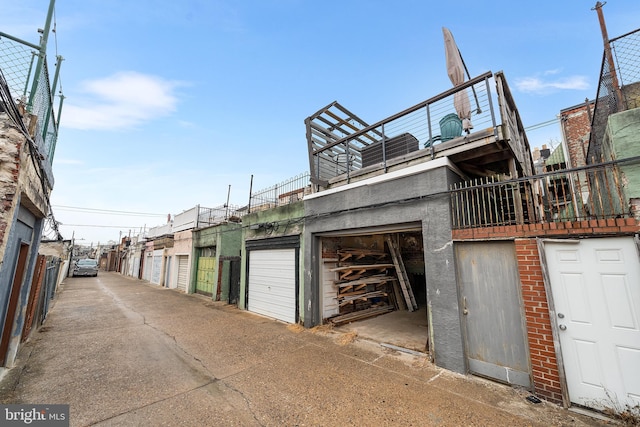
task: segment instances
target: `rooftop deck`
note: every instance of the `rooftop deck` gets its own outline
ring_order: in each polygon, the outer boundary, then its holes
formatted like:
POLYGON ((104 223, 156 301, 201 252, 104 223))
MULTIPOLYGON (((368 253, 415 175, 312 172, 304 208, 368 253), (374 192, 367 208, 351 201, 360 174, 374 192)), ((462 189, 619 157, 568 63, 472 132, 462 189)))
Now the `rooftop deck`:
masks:
POLYGON ((533 166, 529 146, 516 106, 503 74, 488 72, 383 120, 370 125, 337 102, 333 102, 305 120, 310 163, 311 179, 315 191, 322 191, 369 177, 386 173, 446 156, 464 175, 464 179, 506 174, 514 178, 533 175, 533 166), (467 133, 463 129, 454 105, 455 93, 462 93, 469 97, 472 112, 471 121, 473 127, 467 133))

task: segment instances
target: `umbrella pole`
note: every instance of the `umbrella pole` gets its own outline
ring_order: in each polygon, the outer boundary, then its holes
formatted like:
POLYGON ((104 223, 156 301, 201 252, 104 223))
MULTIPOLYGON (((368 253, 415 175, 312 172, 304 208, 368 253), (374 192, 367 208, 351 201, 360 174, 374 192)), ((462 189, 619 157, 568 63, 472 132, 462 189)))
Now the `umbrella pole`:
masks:
MULTIPOLYGON (((477 114, 480 114, 482 111, 479 105, 479 103, 477 95, 474 87, 472 85, 471 88, 473 93, 477 108, 477 114)), ((462 63, 467 74, 468 79, 471 80, 471 78, 465 62, 461 54, 459 48, 458 51, 459 55, 460 53, 460 58, 462 61, 462 63)))

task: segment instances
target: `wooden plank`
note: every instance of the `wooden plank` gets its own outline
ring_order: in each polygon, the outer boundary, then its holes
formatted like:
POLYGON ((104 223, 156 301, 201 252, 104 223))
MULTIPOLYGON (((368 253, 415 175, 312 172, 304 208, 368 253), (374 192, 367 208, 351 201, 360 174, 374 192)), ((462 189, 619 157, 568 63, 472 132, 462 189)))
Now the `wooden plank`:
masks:
POLYGON ((406 310, 407 306, 402 293, 399 283, 396 281, 394 281, 393 286, 393 292, 395 299, 397 308, 400 310, 406 310))
POLYGON ((339 305, 342 306, 358 300, 367 300, 373 298, 386 297, 388 293, 380 291, 374 291, 374 292, 355 294, 357 295, 350 295, 343 298, 339 298, 339 305))
POLYGON ((394 307, 390 305, 384 305, 386 306, 372 307, 367 309, 332 317, 326 320, 335 325, 339 325, 347 323, 358 320, 361 320, 370 317, 372 317, 392 311, 394 311, 394 307))
POLYGON ((417 309, 417 305, 402 259, 399 248, 396 242, 387 234, 385 237, 386 242, 390 250, 391 255, 402 291, 406 302, 407 308, 409 311, 413 311, 417 309))
POLYGON ((371 264, 367 265, 363 264, 359 265, 356 264, 354 265, 337 267, 329 270, 332 272, 338 272, 352 270, 360 270, 383 269, 394 268, 394 264, 384 263, 386 264, 371 264))
POLYGON ((384 275, 372 275, 374 276, 369 276, 350 281, 340 283, 340 282, 335 283, 336 286, 340 288, 345 287, 363 284, 372 284, 376 285, 383 284, 390 282, 397 281, 397 278, 395 277, 384 275))
POLYGON ((367 249, 342 249, 337 251, 337 254, 341 257, 341 261, 346 261, 347 259, 354 258, 355 261, 360 260, 366 257, 370 257, 375 258, 378 260, 384 260, 388 255, 383 251, 367 249))
POLYGON ((339 276, 338 277, 338 281, 352 280, 356 280, 368 274, 373 270, 376 270, 381 273, 395 266, 392 264, 380 264, 360 265, 354 264, 354 265, 338 267, 329 270, 332 272, 337 272, 339 276))

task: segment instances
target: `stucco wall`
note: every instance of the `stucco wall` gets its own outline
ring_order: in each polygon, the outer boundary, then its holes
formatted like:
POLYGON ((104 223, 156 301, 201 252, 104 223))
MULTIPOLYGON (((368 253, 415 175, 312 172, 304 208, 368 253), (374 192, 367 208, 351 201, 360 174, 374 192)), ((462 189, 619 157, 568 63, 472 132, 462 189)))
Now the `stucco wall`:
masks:
POLYGON ((422 227, 428 312, 430 316, 432 353, 437 365, 456 372, 466 372, 460 317, 452 240, 448 190, 449 184, 461 179, 442 161, 439 167, 381 182, 363 182, 358 186, 334 193, 305 200, 304 260, 305 274, 304 297, 306 314, 304 323, 307 328, 321 323, 320 290, 318 275, 313 273, 320 268, 319 239, 322 233, 341 231, 347 232, 366 227, 394 226, 409 223, 420 223, 422 227))
MULTIPOLYGON (((33 218, 28 222, 33 231, 27 241, 30 247, 22 283, 17 283, 21 286, 15 318, 6 320, 4 313, 0 318, 13 324, 7 359, 7 366, 11 365, 18 351, 25 310, 39 246, 45 216, 48 210, 47 203, 51 189, 51 184, 39 176, 45 176, 44 172, 37 170, 40 166, 40 158, 32 159, 32 152, 29 148, 26 138, 8 118, 6 114, 0 114, 0 284, 4 285, 0 289, 3 294, 0 297, 3 313, 7 303, 19 248, 18 241, 10 242, 13 231, 18 223, 18 217, 26 215, 33 218)), ((15 233, 13 239, 19 239, 15 233)))
POLYGON ((174 245, 173 249, 175 254, 180 255, 191 254, 193 243, 192 233, 191 229, 186 231, 178 232, 174 234, 174 245))
POLYGON ((51 256, 60 258, 67 259, 69 255, 70 241, 68 240, 66 241, 44 242, 40 244, 39 253, 46 256, 51 256))
POLYGON ((24 138, 12 124, 8 120, 6 114, 0 114, 0 268, 5 255, 8 233, 8 229, 13 220, 16 204, 18 189, 18 176, 20 168, 19 154, 24 138))

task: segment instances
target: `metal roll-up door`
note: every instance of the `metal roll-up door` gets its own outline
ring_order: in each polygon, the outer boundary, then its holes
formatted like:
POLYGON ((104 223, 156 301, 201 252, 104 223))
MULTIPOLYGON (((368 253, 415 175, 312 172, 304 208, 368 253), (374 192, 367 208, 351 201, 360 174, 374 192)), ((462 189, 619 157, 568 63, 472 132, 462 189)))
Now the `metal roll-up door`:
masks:
POLYGON ((297 249, 293 248, 275 249, 254 250, 250 251, 249 262, 248 311, 274 318, 285 322, 296 323, 296 253, 297 249))
POLYGON ((188 276, 189 269, 188 260, 188 256, 184 255, 179 255, 181 256, 177 256, 178 260, 177 285, 177 289, 181 290, 186 292, 187 288, 188 276))

